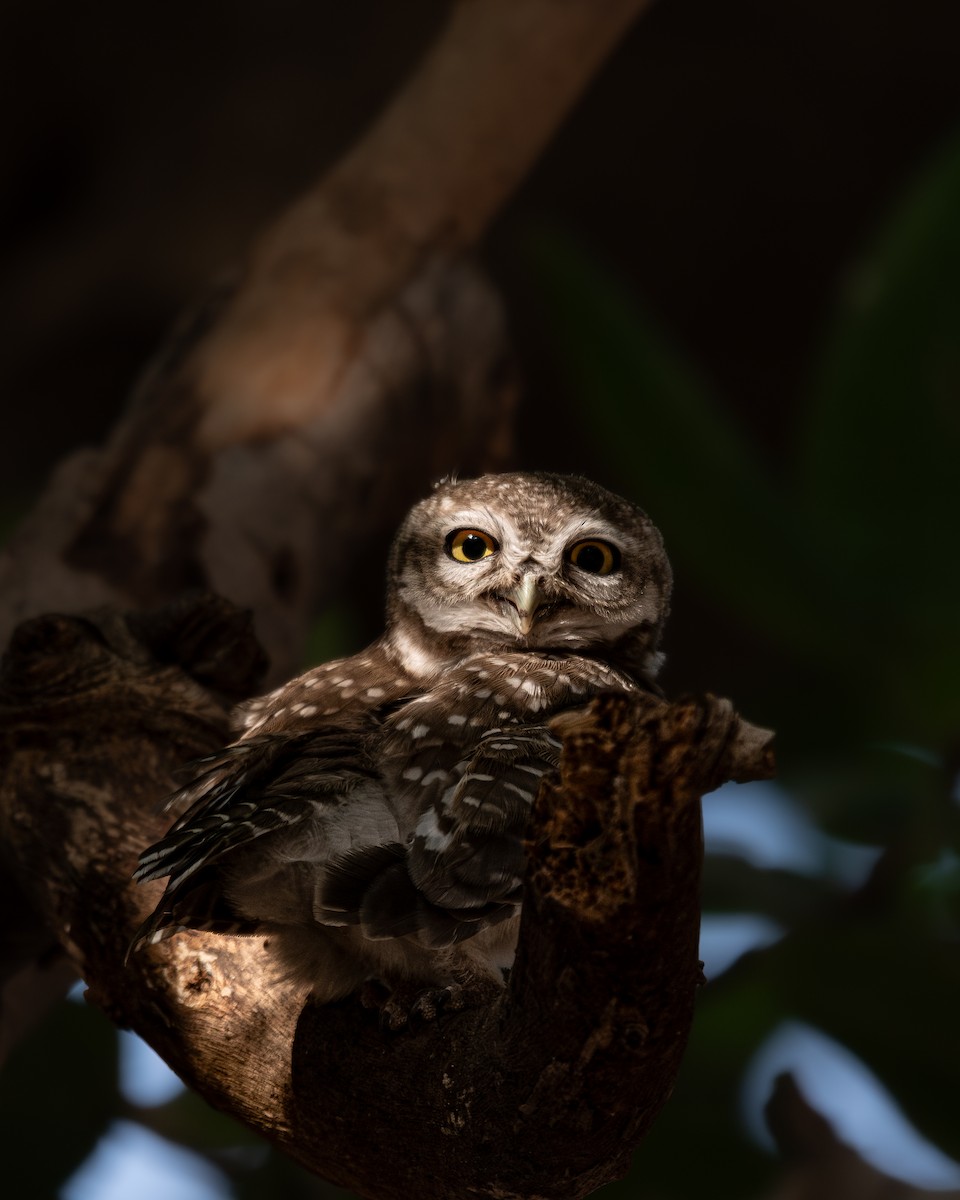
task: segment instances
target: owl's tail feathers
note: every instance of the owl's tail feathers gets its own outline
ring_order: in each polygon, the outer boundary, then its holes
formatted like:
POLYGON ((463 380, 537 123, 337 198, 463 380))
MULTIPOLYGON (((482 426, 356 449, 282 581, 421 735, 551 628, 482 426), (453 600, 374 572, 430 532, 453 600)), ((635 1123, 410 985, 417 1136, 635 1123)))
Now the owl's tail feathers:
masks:
POLYGON ((365 936, 374 939, 393 938, 416 932, 419 926, 416 919, 417 895, 406 869, 406 847, 400 843, 390 843, 355 849, 342 854, 327 864, 321 899, 322 907, 316 918, 326 923, 360 925, 365 936))
POLYGON ((328 924, 359 925, 366 939, 381 940, 411 935, 430 949, 442 949, 459 943, 515 913, 515 904, 485 904, 481 908, 447 909, 431 903, 413 882, 408 869, 408 848, 400 842, 351 850, 333 860, 327 867, 322 896, 322 909, 316 918, 328 924))
POLYGON ((125 955, 125 963, 129 961, 130 955, 147 945, 155 945, 183 931, 208 932, 241 936, 248 936, 261 932, 262 926, 259 921, 240 918, 230 910, 221 890, 222 885, 211 877, 195 880, 189 889, 168 889, 155 910, 138 928, 125 955))
POLYGON ((516 913, 515 904, 487 904, 477 908, 444 908, 430 902, 410 878, 407 846, 393 842, 383 846, 370 846, 348 852, 333 860, 326 870, 320 911, 316 915, 319 921, 330 925, 359 925, 362 933, 373 942, 395 937, 413 936, 424 946, 437 949, 453 946, 516 913))

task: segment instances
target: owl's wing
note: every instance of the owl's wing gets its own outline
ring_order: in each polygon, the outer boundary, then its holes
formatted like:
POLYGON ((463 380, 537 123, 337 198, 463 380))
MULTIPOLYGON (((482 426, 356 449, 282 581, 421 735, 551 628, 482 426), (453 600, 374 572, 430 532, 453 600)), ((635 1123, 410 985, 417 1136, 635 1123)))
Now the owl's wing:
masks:
POLYGON ((435 948, 452 945, 516 913, 521 900, 524 865, 523 838, 532 805, 542 778, 553 771, 559 760, 560 744, 544 725, 492 727, 471 740, 419 735, 416 753, 404 758, 402 776, 419 789, 419 818, 408 843, 356 849, 329 864, 323 896, 326 907, 346 922, 359 923, 368 937, 386 938, 415 933, 421 942, 435 948))
POLYGON ((293 733, 264 735, 243 740, 200 762, 203 772, 174 799, 180 805, 190 805, 165 836, 142 853, 134 878, 140 883, 169 876, 168 886, 156 911, 139 930, 134 944, 166 937, 183 927, 223 932, 254 932, 259 924, 255 914, 236 912, 224 892, 219 870, 225 859, 267 835, 286 829, 296 836, 295 826, 321 821, 345 802, 354 790, 366 784, 379 787, 376 773, 366 758, 363 734, 358 730, 329 727, 293 733))

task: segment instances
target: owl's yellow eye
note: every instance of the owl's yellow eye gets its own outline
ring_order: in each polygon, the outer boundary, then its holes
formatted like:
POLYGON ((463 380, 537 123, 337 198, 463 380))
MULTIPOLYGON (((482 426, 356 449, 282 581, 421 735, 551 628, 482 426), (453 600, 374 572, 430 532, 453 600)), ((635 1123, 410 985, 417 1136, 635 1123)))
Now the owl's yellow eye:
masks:
POLYGON ((620 552, 613 544, 597 539, 586 539, 571 546, 567 553, 567 560, 581 570, 591 574, 606 575, 618 569, 620 562, 620 552))
POLYGON ((499 550, 499 544, 492 536, 481 530, 467 528, 453 531, 446 539, 446 550, 449 555, 461 563, 473 563, 492 555, 499 550))

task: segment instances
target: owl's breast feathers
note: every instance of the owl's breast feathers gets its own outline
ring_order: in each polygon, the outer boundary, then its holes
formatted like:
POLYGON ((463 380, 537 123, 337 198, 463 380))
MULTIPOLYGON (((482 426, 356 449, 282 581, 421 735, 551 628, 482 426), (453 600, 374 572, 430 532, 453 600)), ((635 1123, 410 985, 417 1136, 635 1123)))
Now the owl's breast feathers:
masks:
POLYGON ((282 927, 353 926, 368 940, 410 938, 429 948, 449 947, 518 912, 524 867, 523 838, 540 781, 556 769, 561 746, 545 724, 548 717, 604 691, 633 691, 642 685, 609 665, 586 657, 523 653, 477 654, 439 671, 432 681, 412 680, 380 643, 362 654, 318 667, 239 712, 243 733, 237 742, 197 766, 195 777, 170 802, 182 814, 165 837, 142 854, 136 877, 142 881, 170 876, 162 901, 139 932, 137 941, 157 941, 183 928, 245 933, 282 927))

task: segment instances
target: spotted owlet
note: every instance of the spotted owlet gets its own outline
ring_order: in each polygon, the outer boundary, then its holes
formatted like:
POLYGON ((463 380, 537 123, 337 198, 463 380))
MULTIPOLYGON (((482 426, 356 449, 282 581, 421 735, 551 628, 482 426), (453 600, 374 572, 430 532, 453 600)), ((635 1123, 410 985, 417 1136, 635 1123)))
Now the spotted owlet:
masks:
POLYGON ((602 692, 649 689, 660 664, 659 642, 668 607, 672 574, 657 530, 640 508, 584 479, 537 473, 513 473, 442 482, 409 512, 396 537, 389 560, 386 632, 362 653, 311 669, 268 695, 240 706, 237 741, 197 767, 198 774, 173 802, 182 814, 166 836, 142 854, 137 879, 170 878, 162 900, 140 933, 140 941, 157 941, 183 928, 265 935, 283 973, 308 981, 315 997, 331 1001, 375 979, 403 1002, 388 1001, 391 1024, 403 1024, 408 1008, 430 1017, 440 1002, 456 1007, 471 986, 502 984, 513 958, 519 922, 528 816, 540 782, 558 763, 559 747, 545 720, 602 692))

